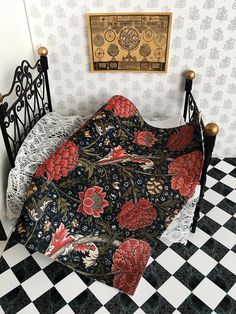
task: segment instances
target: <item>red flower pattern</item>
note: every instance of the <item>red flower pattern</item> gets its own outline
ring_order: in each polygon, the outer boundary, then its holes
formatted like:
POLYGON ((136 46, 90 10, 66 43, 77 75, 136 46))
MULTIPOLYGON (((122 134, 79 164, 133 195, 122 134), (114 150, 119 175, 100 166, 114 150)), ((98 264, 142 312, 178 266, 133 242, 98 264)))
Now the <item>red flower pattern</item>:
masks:
POLYGON ((73 236, 72 238, 69 234, 68 236, 68 231, 65 227, 63 223, 62 222, 57 230, 53 233, 51 241, 45 253, 45 255, 50 256, 52 255, 62 247, 67 244, 73 241, 73 236))
POLYGON ((119 246, 116 250, 113 256, 113 260, 112 271, 117 272, 114 277, 113 282, 114 287, 120 289, 128 294, 133 295, 136 289, 141 278, 141 276, 145 268, 152 251, 150 245, 146 241, 134 239, 128 239, 119 246))
POLYGON ((96 162, 99 164, 104 164, 111 161, 120 160, 126 159, 130 157, 130 155, 126 153, 124 149, 120 146, 120 145, 112 149, 111 150, 108 155, 104 158, 103 158, 96 162))
POLYGON ((77 210, 79 212, 83 213, 86 218, 88 214, 89 215, 99 219, 100 215, 100 214, 104 212, 104 208, 108 206, 109 204, 105 198, 106 196, 106 192, 103 192, 103 188, 102 188, 98 186, 93 186, 84 190, 84 192, 79 192, 79 197, 82 202, 79 206, 77 210))
POLYGON ((137 143, 136 144, 148 147, 152 147, 158 140, 157 139, 153 133, 148 131, 143 131, 139 132, 136 132, 134 133, 135 139, 134 138, 133 143, 137 143))
POLYGON ((110 110, 114 110, 114 115, 119 117, 122 118, 127 118, 135 115, 137 111, 137 110, 134 104, 129 100, 126 97, 117 95, 115 96, 113 96, 107 103, 104 109, 109 111, 110 110))
POLYGON ((180 195, 189 198, 193 195, 196 186, 199 181, 202 169, 203 159, 202 153, 199 151, 194 151, 192 153, 180 156, 170 163, 168 167, 168 173, 173 176, 171 180, 171 188, 175 190, 179 190, 180 195))
POLYGON ((39 177, 43 175, 46 173, 48 181, 57 180, 61 179, 61 177, 66 177, 70 171, 71 171, 76 167, 79 155, 78 153, 78 149, 77 145, 73 142, 69 140, 66 141, 66 142, 57 149, 55 153, 51 154, 47 160, 42 164, 38 167, 38 169, 35 174, 35 176, 39 177))
POLYGON ((156 210, 151 203, 147 200, 142 198, 135 204, 131 201, 126 202, 122 207, 117 217, 117 219, 119 223, 120 228, 126 228, 131 231, 132 231, 136 230, 140 228, 144 228, 151 225, 156 218, 157 218, 157 214, 156 210))
POLYGON ((180 151, 185 150, 187 146, 191 143, 193 136, 193 126, 191 125, 188 125, 181 127, 180 131, 173 134, 170 137, 167 144, 167 149, 168 147, 169 151, 180 151))

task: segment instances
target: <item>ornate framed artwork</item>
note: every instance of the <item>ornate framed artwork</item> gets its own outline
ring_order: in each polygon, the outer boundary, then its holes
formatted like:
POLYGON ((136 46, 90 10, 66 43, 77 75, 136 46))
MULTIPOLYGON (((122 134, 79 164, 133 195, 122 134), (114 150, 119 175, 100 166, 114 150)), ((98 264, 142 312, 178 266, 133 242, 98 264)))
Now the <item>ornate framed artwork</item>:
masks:
POLYGON ((90 51, 90 67, 91 71, 138 71, 161 72, 167 72, 171 27, 172 17, 172 13, 160 12, 162 13, 153 13, 93 13, 87 15, 88 23, 88 31, 90 51))

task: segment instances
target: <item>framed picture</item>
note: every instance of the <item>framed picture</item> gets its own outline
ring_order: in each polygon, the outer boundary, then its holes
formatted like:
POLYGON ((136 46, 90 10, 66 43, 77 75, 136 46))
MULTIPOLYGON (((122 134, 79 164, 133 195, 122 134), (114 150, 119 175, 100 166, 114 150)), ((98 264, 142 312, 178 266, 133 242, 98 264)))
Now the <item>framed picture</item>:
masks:
POLYGON ((171 13, 162 12, 160 13, 99 13, 87 15, 88 25, 88 30, 90 53, 90 67, 91 71, 132 71, 167 72, 171 27, 172 17, 171 13))

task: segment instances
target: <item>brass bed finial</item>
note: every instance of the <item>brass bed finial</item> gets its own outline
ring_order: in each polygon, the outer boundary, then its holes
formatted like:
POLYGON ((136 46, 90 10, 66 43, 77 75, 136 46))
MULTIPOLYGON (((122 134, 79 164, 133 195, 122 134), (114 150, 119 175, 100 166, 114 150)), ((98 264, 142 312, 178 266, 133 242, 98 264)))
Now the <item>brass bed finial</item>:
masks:
POLYGON ((42 47, 38 48, 38 53, 40 57, 46 57, 48 54, 48 49, 45 47, 42 47))
POLYGON ((192 70, 187 70, 185 73, 185 78, 191 80, 193 80, 195 77, 195 72, 192 70))
POLYGON ((204 128, 204 132, 205 132, 207 136, 216 136, 219 132, 219 126, 217 124, 213 123, 208 123, 204 128))
POLYGON ((4 97, 0 92, 0 105, 3 101, 4 97))

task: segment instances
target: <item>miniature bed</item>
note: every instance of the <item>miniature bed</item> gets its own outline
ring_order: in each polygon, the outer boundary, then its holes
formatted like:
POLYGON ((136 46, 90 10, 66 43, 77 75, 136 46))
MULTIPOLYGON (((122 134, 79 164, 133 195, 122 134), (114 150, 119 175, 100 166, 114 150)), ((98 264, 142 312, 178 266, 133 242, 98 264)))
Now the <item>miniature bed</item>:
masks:
MULTIPOLYGON (((153 235, 160 236, 168 225, 187 204, 200 178, 200 193, 191 224, 191 231, 195 232, 205 185, 207 168, 209 164, 219 126, 212 123, 204 127, 198 109, 191 92, 194 71, 187 71, 185 89, 186 93, 183 117, 186 124, 173 128, 154 128, 144 121, 135 106, 123 96, 114 96, 106 103, 70 137, 64 138, 65 143, 58 147, 54 146, 50 156, 38 164, 25 200, 22 212, 16 228, 16 240, 61 262, 74 269, 79 273, 86 274, 120 289, 129 294, 134 293, 151 251, 153 235), (40 233, 47 232, 48 244, 39 241, 33 242, 36 231, 38 238, 40 233), (188 169, 187 183, 182 183, 183 177, 181 168, 184 163, 188 169), (90 231, 81 229, 79 233, 72 233, 87 219, 87 227, 90 231), (52 218, 57 220, 56 230, 50 231, 52 218), (56 160, 62 156, 64 165, 57 166, 56 160), (127 259, 129 254, 133 255, 129 262, 121 263, 123 258, 127 259), (82 269, 75 266, 76 261, 84 264, 82 269), (103 260, 97 264, 98 255, 104 256, 103 260), (42 226, 38 222, 44 215, 44 222, 42 226), (108 139, 102 136, 110 132, 108 139), (61 246, 56 245, 59 238, 61 242, 61 246), (61 215, 53 216, 56 210, 61 215), (164 200, 170 194, 172 199, 164 200), (158 215, 154 203, 158 205, 158 215), (68 184, 74 186, 68 190, 68 184), (174 190, 168 194, 168 188, 174 190), (116 140, 112 137, 117 132, 116 140), (112 186, 112 194, 108 189, 112 186), (65 259, 69 253, 71 258, 65 259), (169 183, 164 186, 164 180, 169 183), (149 195, 148 201, 144 195, 149 195), (145 188, 141 185, 145 181, 145 188), (76 209, 76 216, 72 213, 76 209), (116 221, 112 225, 109 221, 116 221), (40 199, 35 199, 34 194, 40 199), (95 266, 100 269, 95 271, 95 266)), ((19 150, 24 146, 26 138, 45 117, 52 109, 47 71, 47 48, 41 47, 39 51, 40 58, 32 68, 26 60, 16 70, 12 86, 9 92, 1 97, 0 116, 1 129, 11 166, 14 169, 19 150), (10 96, 14 91, 17 99, 10 105, 2 100, 10 96), (36 69, 38 73, 34 79, 30 71, 36 69)), ((1 225, 0 236, 3 240, 5 234, 1 225)), ((31 149, 35 144, 31 142, 31 149)))

